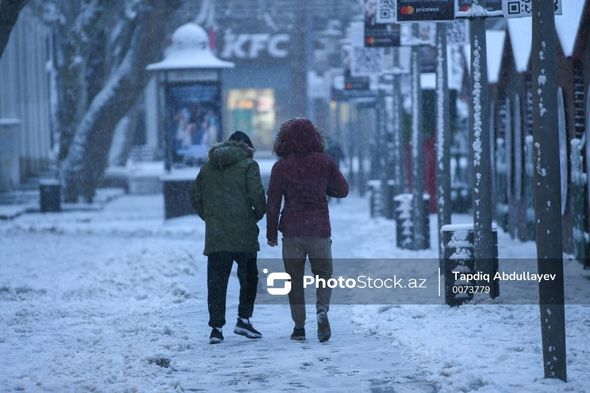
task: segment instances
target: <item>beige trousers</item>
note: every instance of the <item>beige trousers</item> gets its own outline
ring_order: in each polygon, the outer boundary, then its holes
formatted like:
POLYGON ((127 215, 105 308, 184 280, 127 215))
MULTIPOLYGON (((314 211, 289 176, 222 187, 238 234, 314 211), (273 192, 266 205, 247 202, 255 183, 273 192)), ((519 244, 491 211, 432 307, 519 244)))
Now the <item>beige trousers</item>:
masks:
MULTIPOLYGON (((332 259, 331 246, 332 242, 330 238, 304 237, 291 237, 282 239, 282 253, 285 270, 291 277, 291 290, 289 297, 292 318, 295 323, 295 327, 300 328, 304 327, 306 316, 303 280, 306 258, 308 257, 310 261, 312 274, 326 280, 332 277, 332 259)), ((328 311, 331 294, 331 289, 326 286, 325 288, 319 287, 316 290, 316 312, 328 311)))

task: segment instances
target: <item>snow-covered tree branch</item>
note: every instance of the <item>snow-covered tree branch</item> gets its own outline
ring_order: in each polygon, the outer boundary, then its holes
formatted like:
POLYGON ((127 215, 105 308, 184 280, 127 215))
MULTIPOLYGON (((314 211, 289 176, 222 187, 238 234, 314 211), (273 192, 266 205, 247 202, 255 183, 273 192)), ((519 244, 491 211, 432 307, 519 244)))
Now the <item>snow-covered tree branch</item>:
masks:
POLYGON ((66 156, 61 166, 64 185, 64 195, 66 200, 73 201, 82 196, 87 200, 91 200, 105 170, 108 160, 108 152, 110 148, 115 128, 120 119, 126 115, 147 83, 149 76, 145 70, 146 65, 158 60, 166 43, 166 38, 176 24, 169 21, 178 21, 181 16, 179 12, 181 1, 152 0, 143 2, 129 1, 124 10, 124 17, 118 21, 116 30, 119 34, 110 38, 110 44, 114 46, 113 57, 109 60, 110 71, 103 87, 92 99, 89 106, 77 126, 66 156))

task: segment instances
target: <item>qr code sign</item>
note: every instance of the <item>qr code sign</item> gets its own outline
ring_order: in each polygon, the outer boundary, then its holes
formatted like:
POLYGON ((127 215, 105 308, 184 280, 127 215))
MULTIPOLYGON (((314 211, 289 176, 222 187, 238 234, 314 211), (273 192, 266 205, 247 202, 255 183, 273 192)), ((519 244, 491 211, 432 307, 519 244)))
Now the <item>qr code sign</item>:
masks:
POLYGON ((521 13, 520 1, 519 0, 517 1, 509 1, 507 7, 509 16, 510 15, 520 15, 521 13))
POLYGON ((377 0, 378 4, 376 18, 376 23, 394 23, 396 20, 395 4, 395 0, 377 0))
POLYGON ((383 72, 384 61, 382 48, 374 48, 354 47, 352 52, 351 67, 351 76, 365 76, 379 74, 383 72))
MULTIPOLYGON (((504 8, 504 14, 507 18, 524 17, 531 16, 532 12, 532 0, 504 0, 503 4, 504 8)), ((554 0, 555 15, 562 15, 562 0, 554 0)))

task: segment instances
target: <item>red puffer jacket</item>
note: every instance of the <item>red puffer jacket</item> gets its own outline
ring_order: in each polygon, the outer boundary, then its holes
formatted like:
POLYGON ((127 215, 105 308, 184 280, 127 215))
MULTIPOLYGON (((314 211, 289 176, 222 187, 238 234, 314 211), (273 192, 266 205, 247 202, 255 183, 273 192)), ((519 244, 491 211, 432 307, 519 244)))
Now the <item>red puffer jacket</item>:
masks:
POLYGON ((332 158, 325 153, 311 152, 300 154, 291 154, 275 163, 272 169, 266 210, 267 216, 267 241, 276 241, 278 235, 277 230, 281 231, 284 237, 317 237, 326 238, 331 236, 331 232, 327 196, 339 198, 347 197, 349 190, 349 185, 332 158), (284 199, 284 207, 279 221, 279 214, 283 197, 284 199))

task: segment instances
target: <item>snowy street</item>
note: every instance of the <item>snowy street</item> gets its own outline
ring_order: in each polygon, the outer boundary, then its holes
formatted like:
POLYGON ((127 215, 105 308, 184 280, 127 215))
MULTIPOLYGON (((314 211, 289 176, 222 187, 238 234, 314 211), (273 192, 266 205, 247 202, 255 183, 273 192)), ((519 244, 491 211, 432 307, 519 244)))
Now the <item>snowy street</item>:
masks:
MULTIPOLYGON (((538 306, 530 305, 468 305, 452 309, 443 305, 350 306, 334 305, 330 313, 333 335, 327 344, 316 342, 314 312, 308 308, 307 341, 300 343, 289 340, 292 324, 287 305, 257 305, 253 320, 265 338, 252 342, 232 333, 237 307, 238 282, 234 272, 229 288, 225 342, 214 346, 207 344, 206 259, 202 254, 204 225, 194 216, 164 222, 162 196, 152 196, 125 196, 111 202, 100 212, 76 212, 54 215, 27 214, 13 221, 0 222, 2 261, 0 281, 0 381, 1 391, 149 392, 234 391, 247 392, 276 391, 465 392, 586 392, 590 383, 590 349, 586 335, 590 326, 590 308, 585 305, 571 305, 566 308, 568 350, 569 384, 543 378, 538 306)), ((393 222, 382 219, 370 220, 366 200, 353 196, 338 204, 331 204, 335 257, 432 256, 436 251, 412 252, 395 250, 393 222)), ((532 243, 517 243, 502 234, 501 255, 524 256, 533 250, 532 243)), ((566 261, 566 281, 587 281, 580 276, 578 262, 566 261)), ((259 258, 280 257, 280 248, 271 249, 264 244, 259 258)), ((465 220, 469 217, 456 215, 455 220, 465 220)))

